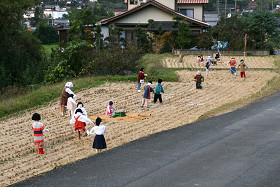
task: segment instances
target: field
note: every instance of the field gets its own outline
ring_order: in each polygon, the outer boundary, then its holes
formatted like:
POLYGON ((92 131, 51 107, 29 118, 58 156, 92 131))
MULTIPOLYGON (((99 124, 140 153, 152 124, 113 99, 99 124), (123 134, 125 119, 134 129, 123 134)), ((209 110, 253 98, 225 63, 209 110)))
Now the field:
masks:
MULTIPOLYGON (((196 90, 194 80, 193 82, 194 71, 182 70, 176 72, 180 77, 180 82, 163 82, 163 87, 165 91, 163 95, 163 104, 152 104, 149 109, 140 107, 143 92, 138 94, 136 87, 136 83, 123 82, 115 83, 107 83, 96 88, 92 88, 77 92, 78 100, 83 102, 86 109, 90 116, 96 116, 103 115, 110 100, 114 101, 114 106, 118 109, 123 109, 130 113, 135 113, 150 117, 131 121, 104 119, 103 124, 107 126, 106 138, 108 150, 137 139, 145 137, 158 132, 174 128, 194 122, 204 114, 222 105, 238 101, 246 103, 248 99, 251 95, 260 91, 278 74, 264 69, 269 68, 275 68, 273 57, 252 57, 252 63, 249 63, 249 56, 245 61, 250 68, 259 67, 261 63, 263 69, 256 70, 251 70, 246 72, 247 79, 242 79, 238 76, 231 76, 228 70, 222 70, 210 71, 210 76, 206 77, 205 72, 201 72, 205 77, 202 90, 196 90)), ((8 185, 37 175, 61 166, 95 154, 95 150, 91 149, 94 136, 90 136, 77 140, 73 131, 74 127, 69 124, 70 117, 61 117, 59 113, 58 98, 47 105, 34 109, 22 112, 20 115, 12 117, 1 122, 0 137, 0 144, 1 148, 0 153, 0 186, 8 185), (39 155, 34 151, 33 136, 31 126, 32 122, 31 117, 34 112, 40 113, 42 118, 41 122, 51 131, 44 133, 45 139, 45 147, 46 155, 39 155)), ((168 57, 164 59, 164 65, 168 67, 179 67, 178 57, 168 57)), ((194 66, 195 62, 195 58, 185 57, 183 63, 187 66, 194 66), (186 61, 190 58, 190 62, 186 61)), ((86 129, 90 129, 93 125, 88 125, 86 129)))
MULTIPOLYGON (((238 63, 239 63, 241 59, 244 59, 245 64, 250 68, 253 69, 263 69, 276 68, 274 64, 275 57, 271 56, 267 56, 259 57, 251 56, 245 57, 245 59, 241 56, 236 56, 235 58, 238 63)), ((178 62, 179 60, 179 56, 178 58, 170 57, 165 58, 163 62, 163 65, 168 68, 205 68, 205 63, 197 63, 196 60, 197 56, 191 55, 187 56, 185 56, 182 63, 178 62)), ((229 65, 227 65, 228 61, 230 61, 231 57, 229 56, 221 56, 221 61, 216 64, 218 65, 214 65, 210 68, 219 69, 224 69, 229 68, 229 65)), ((208 58, 204 55, 204 59, 208 58)))

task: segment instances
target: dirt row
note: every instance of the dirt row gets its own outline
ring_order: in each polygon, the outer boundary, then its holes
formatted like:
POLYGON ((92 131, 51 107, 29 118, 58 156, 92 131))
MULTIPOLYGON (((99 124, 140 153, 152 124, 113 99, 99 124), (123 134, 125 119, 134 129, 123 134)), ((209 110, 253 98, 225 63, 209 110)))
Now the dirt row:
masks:
MULTIPOLYGON (((258 92, 276 73, 265 71, 248 71, 246 79, 242 79, 238 76, 230 76, 229 71, 211 71, 209 77, 205 77, 202 90, 196 90, 193 78, 195 73, 186 70, 177 72, 181 76, 181 81, 176 83, 164 82, 163 87, 165 91, 163 95, 163 104, 152 104, 149 109, 140 107, 143 92, 138 93, 136 83, 108 83, 100 87, 86 90, 76 93, 79 101, 82 101, 90 116, 104 114, 107 105, 110 100, 114 101, 114 106, 118 109, 123 109, 130 113, 134 113, 151 116, 150 118, 133 121, 134 122, 113 120, 108 119, 103 122, 107 127, 106 138, 108 149, 110 149, 140 138, 162 131, 178 127, 193 122, 206 112, 223 104, 246 98, 252 94, 258 92)), ((0 171, 0 186, 4 186, 32 177, 41 173, 95 154, 95 150, 91 149, 94 136, 89 136, 79 140, 75 137, 74 128, 69 122, 69 117, 61 117, 59 113, 58 99, 48 105, 34 110, 24 112, 20 115, 1 122, 0 137, 0 171), (31 116, 35 112, 40 113, 42 118, 41 122, 51 131, 44 133, 45 139, 45 147, 46 155, 39 155, 34 152, 32 124, 31 116)), ((89 130, 92 125, 86 126, 89 130)), ((151 86, 155 87, 155 83, 151 86)))
MULTIPOLYGON (((172 57, 168 57, 163 59, 163 63, 164 67, 173 68, 205 68, 205 65, 207 56, 204 56, 205 61, 201 63, 196 61, 197 57, 198 56, 192 55, 188 55, 183 57, 183 62, 179 62, 179 58, 178 56, 172 57)), ((235 56, 236 60, 239 64, 241 59, 244 59, 244 61, 249 68, 275 68, 274 61, 275 60, 273 56, 268 56, 260 57, 250 56, 243 58, 243 56, 235 56)), ((224 68, 229 68, 229 64, 228 66, 227 64, 229 60, 230 62, 231 56, 222 56, 220 61, 216 64, 218 65, 213 65, 212 68, 217 68, 215 69, 224 68)))

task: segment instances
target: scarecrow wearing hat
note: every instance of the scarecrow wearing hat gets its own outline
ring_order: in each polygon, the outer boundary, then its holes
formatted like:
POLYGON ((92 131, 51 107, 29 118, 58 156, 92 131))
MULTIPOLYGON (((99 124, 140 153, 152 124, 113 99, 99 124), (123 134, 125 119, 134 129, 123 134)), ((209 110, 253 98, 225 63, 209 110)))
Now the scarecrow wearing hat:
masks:
POLYGON ((198 71, 194 78, 194 81, 196 81, 196 89, 202 89, 201 83, 204 82, 204 77, 202 76, 200 71, 198 71))
POLYGON ((230 61, 227 63, 229 64, 231 69, 231 74, 233 75, 234 73, 236 77, 237 76, 236 71, 236 67, 237 63, 234 57, 232 57, 230 61))
POLYGON ((240 70, 241 72, 240 73, 242 79, 244 75, 244 78, 246 78, 245 72, 245 68, 249 69, 249 67, 245 64, 243 58, 240 62, 239 66, 238 64, 238 69, 240 66, 240 70))
POLYGON ((67 82, 65 85, 65 86, 61 94, 60 105, 60 111, 62 116, 65 116, 68 98, 69 98, 72 93, 73 97, 76 97, 76 95, 72 92, 70 88, 73 87, 73 83, 71 82, 67 82))

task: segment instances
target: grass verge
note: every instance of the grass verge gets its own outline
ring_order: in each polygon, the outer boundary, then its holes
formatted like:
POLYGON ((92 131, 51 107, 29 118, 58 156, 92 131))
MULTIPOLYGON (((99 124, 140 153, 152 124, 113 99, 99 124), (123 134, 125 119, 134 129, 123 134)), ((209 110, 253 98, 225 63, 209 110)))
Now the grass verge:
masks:
POLYGON ((177 71, 176 69, 168 68, 163 67, 162 59, 166 57, 171 55, 167 54, 146 54, 146 55, 142 57, 140 61, 139 68, 140 70, 140 67, 144 67, 144 73, 148 75, 147 78, 147 80, 157 81, 160 77, 163 81, 173 82, 175 82, 179 81, 179 77, 178 76, 175 72, 177 71))

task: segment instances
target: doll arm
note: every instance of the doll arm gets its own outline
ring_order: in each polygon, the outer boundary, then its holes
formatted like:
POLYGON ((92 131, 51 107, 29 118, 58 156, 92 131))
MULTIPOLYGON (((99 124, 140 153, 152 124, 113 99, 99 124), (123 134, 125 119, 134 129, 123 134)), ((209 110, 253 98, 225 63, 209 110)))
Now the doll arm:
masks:
POLYGON ((95 134, 94 127, 89 131, 88 129, 87 133, 88 135, 92 135, 95 134))
POLYGON ((70 119, 70 124, 75 124, 76 119, 75 121, 74 117, 72 117, 71 121, 70 119))

